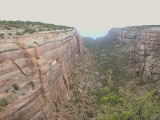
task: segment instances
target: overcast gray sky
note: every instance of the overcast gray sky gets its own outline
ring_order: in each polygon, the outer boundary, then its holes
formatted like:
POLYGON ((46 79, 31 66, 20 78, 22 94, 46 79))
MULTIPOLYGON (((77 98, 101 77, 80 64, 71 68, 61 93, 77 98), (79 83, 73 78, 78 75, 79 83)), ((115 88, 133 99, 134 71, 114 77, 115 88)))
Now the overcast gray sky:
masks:
POLYGON ((101 36, 105 35, 107 31, 112 27, 119 27, 135 25, 154 24, 160 24, 160 0, 0 0, 0 20, 12 20, 37 21, 56 24, 67 25, 76 27, 83 36, 90 36, 94 37, 101 36))

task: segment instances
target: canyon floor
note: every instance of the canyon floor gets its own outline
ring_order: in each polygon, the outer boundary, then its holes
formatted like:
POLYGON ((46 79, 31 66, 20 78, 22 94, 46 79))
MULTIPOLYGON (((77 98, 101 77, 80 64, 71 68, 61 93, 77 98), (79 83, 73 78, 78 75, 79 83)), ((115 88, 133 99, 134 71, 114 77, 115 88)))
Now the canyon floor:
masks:
MULTIPOLYGON (((84 40, 84 47, 85 45, 84 54, 79 58, 78 58, 74 66, 74 68, 72 72, 72 78, 71 76, 72 84, 71 83, 70 86, 71 93, 73 93, 72 96, 71 100, 67 102, 64 102, 59 109, 60 109, 57 116, 60 120, 69 120, 67 119, 73 120, 77 119, 78 120, 86 120, 97 119, 97 113, 101 106, 100 96, 101 98, 100 92, 101 88, 103 88, 107 86, 109 86, 108 81, 109 79, 108 70, 112 70, 113 72, 112 78, 113 82, 113 86, 111 89, 112 93, 118 93, 119 87, 122 87, 125 91, 129 91, 134 94, 144 93, 149 90, 151 91, 153 90, 158 91, 160 87, 160 81, 151 81, 145 82, 141 81, 139 73, 136 73, 136 69, 137 61, 132 60, 134 59, 129 59, 129 52, 128 50, 131 46, 131 44, 122 45, 116 46, 113 42, 109 41, 100 41, 84 40)), ((160 93, 158 93, 155 98, 158 102, 160 99, 160 93)))

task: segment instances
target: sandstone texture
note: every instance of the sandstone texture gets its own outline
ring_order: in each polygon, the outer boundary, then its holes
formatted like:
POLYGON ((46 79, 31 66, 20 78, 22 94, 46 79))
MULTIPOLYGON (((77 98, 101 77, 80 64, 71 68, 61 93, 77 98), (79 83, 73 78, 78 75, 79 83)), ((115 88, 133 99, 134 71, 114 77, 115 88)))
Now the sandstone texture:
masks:
POLYGON ((160 27, 158 26, 131 26, 133 27, 117 28, 113 28, 109 31, 108 36, 114 38, 119 45, 126 44, 132 44, 132 47, 129 48, 130 54, 130 59, 135 59, 135 60, 140 62, 141 64, 140 70, 140 74, 142 78, 142 80, 146 81, 149 80, 160 80, 160 40, 160 27))
POLYGON ((0 102, 5 99, 7 101, 7 105, 2 105, 0 108, 0 120, 52 120, 56 119, 58 107, 62 100, 70 100, 70 92, 69 85, 71 82, 70 74, 75 61, 77 57, 83 53, 83 46, 81 37, 77 34, 75 30, 69 30, 65 33, 62 31, 58 31, 58 34, 54 32, 43 32, 34 34, 31 36, 26 36, 14 38, 6 38, 0 41, 0 47, 0 102))

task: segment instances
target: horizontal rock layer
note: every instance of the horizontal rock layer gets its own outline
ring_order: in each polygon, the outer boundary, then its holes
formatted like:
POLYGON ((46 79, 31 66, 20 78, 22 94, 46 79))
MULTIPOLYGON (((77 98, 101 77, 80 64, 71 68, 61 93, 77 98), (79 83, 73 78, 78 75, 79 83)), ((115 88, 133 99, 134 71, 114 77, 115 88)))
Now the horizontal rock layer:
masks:
POLYGON ((70 32, 60 35, 60 37, 55 37, 55 35, 51 33, 43 34, 40 36, 36 36, 19 38, 15 40, 11 40, 8 42, 5 41, 1 43, 0 52, 0 100, 5 99, 7 100, 8 104, 6 107, 1 107, 0 110, 1 110, 0 115, 0 120, 29 120, 27 119, 36 120, 46 120, 44 119, 52 120, 56 118, 57 112, 58 107, 62 100, 70 100, 70 92, 69 87, 70 81, 69 77, 75 60, 79 55, 83 53, 83 46, 81 38, 77 35, 74 30, 70 32), (20 86, 17 91, 16 86, 20 86))

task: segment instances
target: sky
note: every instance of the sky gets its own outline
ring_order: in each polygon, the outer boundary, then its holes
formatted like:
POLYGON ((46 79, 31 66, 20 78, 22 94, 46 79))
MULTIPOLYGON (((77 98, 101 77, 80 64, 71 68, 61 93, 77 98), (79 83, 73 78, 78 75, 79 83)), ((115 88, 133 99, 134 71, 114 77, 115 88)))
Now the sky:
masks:
POLYGON ((87 36, 95 38, 106 35, 108 30, 113 27, 122 27, 136 25, 146 25, 150 24, 155 25, 160 25, 160 0, 0 0, 0 20, 11 20, 34 21, 38 21, 46 23, 51 23, 60 25, 64 25, 76 27, 82 36, 87 36))

